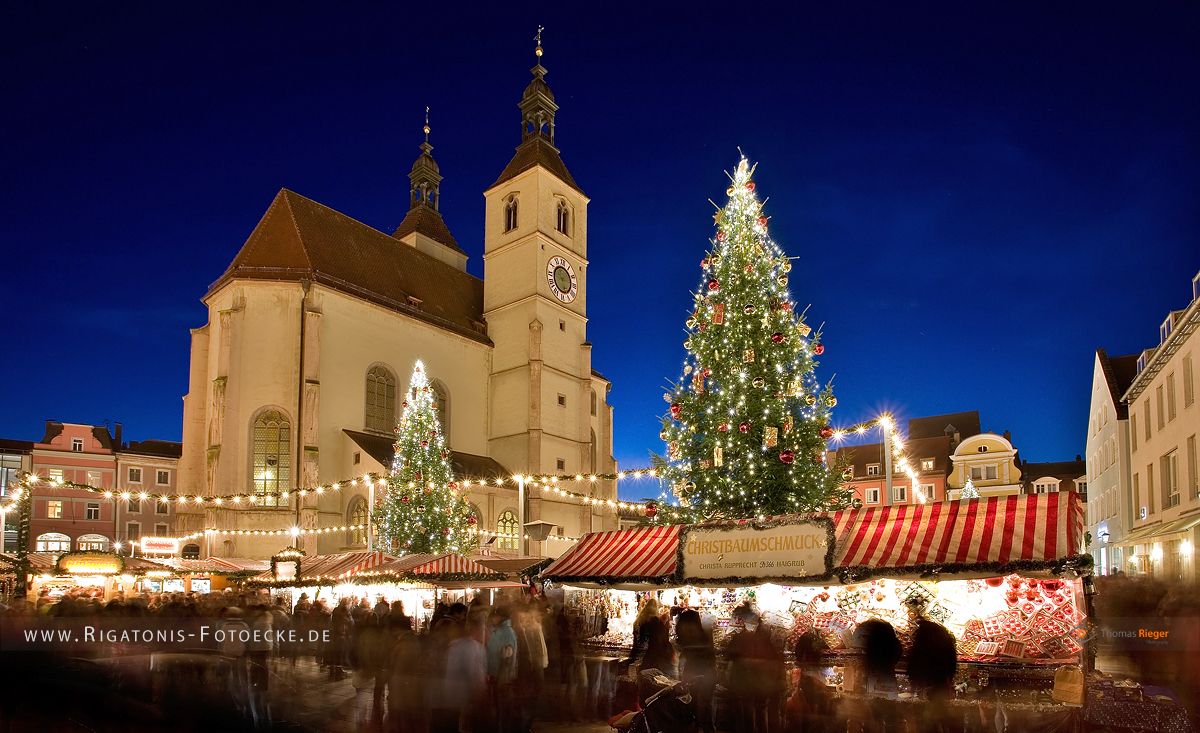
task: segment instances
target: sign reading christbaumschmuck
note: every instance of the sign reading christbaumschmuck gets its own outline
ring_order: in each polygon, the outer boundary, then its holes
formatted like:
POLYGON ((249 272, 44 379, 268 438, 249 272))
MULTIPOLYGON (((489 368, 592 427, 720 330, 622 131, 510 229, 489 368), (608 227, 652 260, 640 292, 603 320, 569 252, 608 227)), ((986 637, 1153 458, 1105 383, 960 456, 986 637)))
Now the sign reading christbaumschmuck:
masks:
POLYGON ((750 525, 733 527, 724 526, 715 528, 689 527, 681 538, 682 574, 686 580, 703 581, 730 581, 748 579, 805 579, 822 577, 830 573, 832 557, 832 532, 829 522, 803 521, 761 528, 750 525))

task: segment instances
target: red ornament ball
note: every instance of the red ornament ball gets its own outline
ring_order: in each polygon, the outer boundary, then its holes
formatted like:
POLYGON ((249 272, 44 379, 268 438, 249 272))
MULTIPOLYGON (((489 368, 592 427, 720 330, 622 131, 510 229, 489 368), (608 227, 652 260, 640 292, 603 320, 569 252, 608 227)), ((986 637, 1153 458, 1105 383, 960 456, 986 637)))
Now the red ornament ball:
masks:
POLYGON ((670 410, 671 416, 675 419, 679 419, 681 415, 682 408, 680 404, 674 403, 670 406, 670 410))
POLYGON ((755 190, 756 186, 756 184, 752 181, 748 181, 745 185, 746 190, 751 191, 755 190))
POLYGON ((729 424, 722 422, 717 427, 718 431, 722 433, 728 432, 730 428, 729 424))
POLYGON ((792 308, 792 303, 785 301, 780 304, 780 310, 784 312, 790 312, 792 308))
POLYGON ((708 258, 703 258, 700 262, 702 269, 708 269, 708 268, 710 264, 708 258))
POLYGON ((421 441, 420 445, 422 448, 426 448, 430 445, 428 440, 425 440, 421 441))
POLYGON ((828 439, 832 437, 834 433, 832 427, 827 425, 821 428, 819 432, 820 436, 825 439, 828 439))
POLYGON ((1004 583, 1004 577, 994 577, 985 579, 985 583, 990 587, 1001 587, 1004 583))
POLYGON ((451 532, 450 528, 446 527, 443 531, 444 536, 450 536, 451 532))
POLYGON ((825 348, 822 343, 818 342, 813 347, 813 353, 817 355, 821 355, 825 352, 825 348))
POLYGON ((409 402, 406 400, 402 402, 402 408, 405 408, 409 407, 409 402))
POLYGON ((750 424, 747 422, 741 422, 738 427, 740 433, 748 433, 750 429, 750 424))
POLYGON ((770 338, 774 343, 779 344, 783 342, 786 338, 782 332, 775 332, 771 334, 770 338))
POLYGON ((406 504, 410 503, 410 497, 406 495, 405 496, 401 496, 401 503, 406 504))
POLYGON ((768 223, 768 219, 764 216, 760 216, 757 220, 758 225, 761 227, 766 227, 768 223))
POLYGON ((719 231, 716 235, 716 239, 720 242, 724 242, 727 238, 727 234, 723 231, 719 231))
POLYGON ((720 285, 718 280, 714 278, 708 281, 707 286, 710 291, 714 291, 719 289, 720 285))
POLYGON ((782 451, 779 455, 779 460, 786 464, 792 464, 795 459, 795 455, 794 451, 789 449, 782 451))
POLYGON ((656 516, 658 512, 658 508, 655 502, 649 502, 645 505, 644 510, 645 516, 652 519, 656 516))
POLYGON ((467 524, 473 526, 477 524, 477 520, 476 517, 472 516, 468 516, 466 522, 467 520, 467 524))

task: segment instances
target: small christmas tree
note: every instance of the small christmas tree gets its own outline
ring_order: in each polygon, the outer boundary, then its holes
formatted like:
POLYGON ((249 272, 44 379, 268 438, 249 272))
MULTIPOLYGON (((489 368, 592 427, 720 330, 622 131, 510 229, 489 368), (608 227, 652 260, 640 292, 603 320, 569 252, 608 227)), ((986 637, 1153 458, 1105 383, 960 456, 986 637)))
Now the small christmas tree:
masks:
POLYGON ((825 346, 796 310, 788 289, 791 261, 767 234, 768 219, 754 190, 753 168, 743 156, 732 178, 727 204, 713 217, 718 228, 712 248, 701 262, 703 277, 687 321, 686 356, 682 378, 665 397, 670 406, 660 435, 667 444, 667 456, 656 461, 665 482, 682 507, 667 514, 681 521, 773 515, 847 506, 851 496, 841 485, 840 471, 826 464, 826 441, 833 436, 829 411, 837 403, 830 386, 817 383, 814 367, 825 346))
POLYGON ((395 452, 386 494, 378 511, 376 549, 397 553, 443 553, 449 551, 464 554, 476 546, 475 521, 468 501, 455 481, 438 419, 433 392, 422 364, 419 360, 415 366, 396 430, 395 452))
POLYGON ((963 487, 960 494, 960 499, 977 499, 981 497, 970 476, 968 475, 966 484, 963 487))

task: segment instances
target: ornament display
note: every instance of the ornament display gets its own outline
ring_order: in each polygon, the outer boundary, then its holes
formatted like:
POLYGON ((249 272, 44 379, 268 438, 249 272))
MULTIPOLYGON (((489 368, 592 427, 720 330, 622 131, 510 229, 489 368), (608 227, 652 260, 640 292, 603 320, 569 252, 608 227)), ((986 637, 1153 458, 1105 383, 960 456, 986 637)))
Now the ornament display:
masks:
POLYGON ((743 351, 743 363, 752 363, 756 360, 755 350, 752 348, 748 348, 743 351))
POLYGON ((729 423, 723 422, 717 425, 717 430, 722 433, 725 433, 729 431, 730 427, 729 423))
POLYGON ((826 405, 831 408, 837 406, 837 398, 832 395, 828 395, 826 399, 826 405))
POLYGON ((727 235, 725 231, 718 231, 716 237, 717 241, 722 242, 726 241, 727 235))
POLYGON ((739 424, 738 428, 739 432, 744 434, 749 432, 750 428, 750 424, 744 421, 739 424))
POLYGON ((712 320, 713 325, 720 325, 724 323, 725 317, 725 304, 719 303, 714 305, 712 320))
POLYGON ((765 228, 768 223, 768 218, 765 216, 760 216, 757 220, 758 226, 765 228))
POLYGON ((748 304, 743 307, 743 313, 746 315, 751 315, 755 312, 755 308, 753 304, 748 304))
POLYGON ((809 394, 804 396, 804 400, 807 406, 811 406, 815 405, 816 401, 815 395, 809 394))
POLYGON ((761 377, 755 377, 752 381, 752 385, 757 388, 763 388, 765 385, 765 378, 761 377))
POLYGON ((813 353, 819 356, 825 352, 825 347, 822 342, 817 342, 813 347, 813 353))
POLYGON ((778 331, 771 334, 770 337, 771 341, 777 344, 781 344, 786 339, 785 335, 781 332, 778 331))
POLYGON ((750 181, 746 182, 745 187, 747 191, 754 191, 756 186, 754 182, 753 181, 750 181))
POLYGON ((678 403, 674 403, 670 405, 670 412, 671 416, 675 419, 679 419, 682 414, 682 405, 678 403))
POLYGON ((784 274, 780 274, 776 280, 777 284, 781 287, 786 287, 789 281, 788 276, 784 274))
POLYGON ((794 463, 795 457, 795 452, 789 449, 787 449, 780 452, 778 457, 781 462, 786 464, 790 464, 794 463))
POLYGON ((792 268, 792 265, 790 261, 785 259, 782 263, 780 267, 784 273, 790 272, 792 268))

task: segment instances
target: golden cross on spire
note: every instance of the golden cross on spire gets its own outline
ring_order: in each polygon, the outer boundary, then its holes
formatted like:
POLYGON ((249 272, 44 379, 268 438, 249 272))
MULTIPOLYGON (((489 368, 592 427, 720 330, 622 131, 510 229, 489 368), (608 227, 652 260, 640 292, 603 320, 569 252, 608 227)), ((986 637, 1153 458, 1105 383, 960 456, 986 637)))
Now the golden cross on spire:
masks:
POLYGON ((542 33, 545 27, 539 25, 536 33, 534 37, 536 44, 535 54, 539 59, 543 55, 542 42, 542 33))
POLYGON ((429 135, 431 130, 430 125, 429 115, 430 111, 430 107, 426 105, 425 110, 425 119, 424 123, 423 130, 425 137, 425 142, 428 143, 429 139, 429 135))

